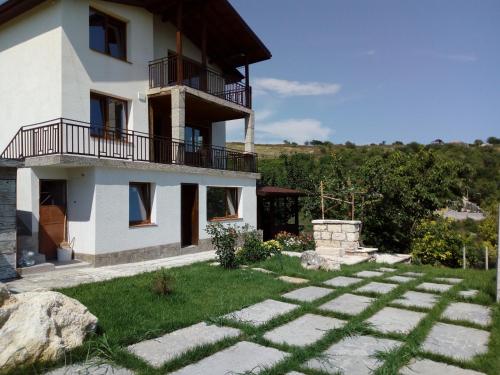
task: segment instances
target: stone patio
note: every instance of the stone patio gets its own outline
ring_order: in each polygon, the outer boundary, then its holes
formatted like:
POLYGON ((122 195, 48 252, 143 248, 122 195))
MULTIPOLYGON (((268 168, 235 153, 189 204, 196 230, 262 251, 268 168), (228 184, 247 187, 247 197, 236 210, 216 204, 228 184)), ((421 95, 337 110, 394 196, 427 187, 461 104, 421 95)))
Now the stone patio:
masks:
POLYGON ((325 296, 335 291, 331 289, 313 286, 308 287, 300 288, 282 295, 285 298, 302 302, 312 302, 325 296))
POLYGON ((359 288, 354 291, 357 292, 362 293, 366 293, 385 294, 390 292, 394 289, 398 287, 398 285, 385 283, 376 282, 372 282, 359 288))
POLYGON ((453 287, 452 285, 442 284, 432 283, 428 282, 424 282, 416 287, 416 289, 421 290, 432 292, 444 293, 451 289, 453 287))
POLYGON ((451 320, 461 321, 465 321, 486 327, 492 323, 491 312, 491 308, 485 306, 474 304, 458 302, 459 303, 451 303, 446 309, 443 313, 442 317, 451 320))
POLYGON ((192 326, 175 331, 158 338, 145 341, 132 345, 127 348, 130 352, 145 360, 149 364, 154 367, 159 367, 168 362, 197 347, 212 344, 227 338, 240 336, 241 331, 237 329, 225 327, 219 327, 215 325, 208 325, 203 322, 192 326))
POLYGON ((383 272, 371 271, 361 271, 355 274, 355 276, 362 278, 366 278, 379 277, 384 275, 384 273, 383 272))
POLYGON ((351 277, 339 276, 334 278, 333 278, 324 282, 323 283, 323 284, 334 287, 346 287, 360 282, 364 280, 363 279, 351 277))
POLYGON ((427 314, 389 307, 385 307, 366 321, 368 323, 376 330, 383 333, 389 333, 408 334, 414 329, 425 316, 427 314))
POLYGON ((485 374, 471 370, 464 369, 446 364, 433 361, 426 359, 422 359, 418 360, 413 360, 409 365, 405 367, 400 371, 400 375, 442 375, 485 375, 485 374))
POLYGON ((299 307, 298 305, 268 299, 262 302, 253 305, 238 311, 233 312, 223 316, 224 318, 256 326, 260 326, 279 316, 283 315, 299 307))
POLYGON ((243 341, 238 343, 231 347, 221 351, 172 373, 170 375, 210 375, 233 374, 243 374, 245 373, 258 374, 266 368, 272 367, 285 359, 289 354, 273 348, 266 347, 250 342, 243 341))
POLYGON ((356 315, 360 313, 372 304, 376 300, 373 298, 346 293, 320 306, 319 305, 319 309, 329 311, 341 313, 349 315, 356 315))
POLYGON ((319 340, 331 330, 343 327, 347 322, 342 320, 311 314, 306 314, 299 318, 264 334, 264 338, 276 344, 284 344, 292 346, 305 346, 310 345, 319 340))
POLYGON ((355 336, 348 337, 331 346, 323 353, 322 357, 310 360, 306 363, 306 367, 332 374, 338 373, 348 375, 369 375, 384 363, 375 357, 376 353, 390 351, 400 346, 402 343, 398 341, 387 339, 381 339, 369 336, 355 336))
POLYGON ((397 299, 392 302, 394 304, 400 305, 408 307, 415 307, 429 309, 433 308, 438 301, 439 297, 434 294, 425 293, 412 291, 406 291, 401 298, 397 299))
POLYGON ((470 360, 477 355, 486 353, 488 349, 488 344, 490 333, 482 330, 443 323, 436 323, 429 334, 422 346, 422 350, 432 353, 441 355, 458 360, 470 360))
POLYGON ((398 276, 392 276, 387 278, 384 280, 391 281, 398 283, 406 283, 415 280, 415 278, 414 277, 398 276))

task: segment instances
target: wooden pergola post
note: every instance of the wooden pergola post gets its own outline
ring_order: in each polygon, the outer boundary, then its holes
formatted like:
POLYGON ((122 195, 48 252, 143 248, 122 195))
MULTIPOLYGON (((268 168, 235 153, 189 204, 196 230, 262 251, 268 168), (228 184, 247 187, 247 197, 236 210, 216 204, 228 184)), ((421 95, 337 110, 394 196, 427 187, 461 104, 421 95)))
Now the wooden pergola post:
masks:
POLYGON ((205 91, 207 88, 208 73, 207 68, 207 20, 206 22, 207 16, 207 2, 204 2, 201 9, 202 28, 201 43, 201 58, 202 70, 200 74, 201 78, 200 82, 201 90, 205 91))
POLYGON ((177 66, 177 85, 182 85, 183 79, 183 58, 182 37, 182 31, 183 27, 182 23, 183 15, 183 4, 182 0, 177 3, 177 25, 176 40, 177 66))
POLYGON ((247 104, 248 108, 252 108, 251 98, 250 91, 250 83, 248 58, 246 58, 245 65, 245 93, 247 101, 247 104))

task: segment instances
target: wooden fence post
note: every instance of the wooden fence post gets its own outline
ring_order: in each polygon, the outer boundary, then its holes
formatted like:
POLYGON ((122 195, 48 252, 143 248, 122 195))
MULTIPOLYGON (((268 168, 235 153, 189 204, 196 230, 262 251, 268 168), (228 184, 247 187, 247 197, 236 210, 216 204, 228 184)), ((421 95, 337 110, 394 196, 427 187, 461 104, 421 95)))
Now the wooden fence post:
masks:
POLYGON ((466 249, 465 244, 462 249, 463 255, 463 268, 465 271, 466 267, 466 249))
POLYGON ((489 268, 489 254, 488 249, 489 248, 485 247, 485 270, 488 270, 489 268))

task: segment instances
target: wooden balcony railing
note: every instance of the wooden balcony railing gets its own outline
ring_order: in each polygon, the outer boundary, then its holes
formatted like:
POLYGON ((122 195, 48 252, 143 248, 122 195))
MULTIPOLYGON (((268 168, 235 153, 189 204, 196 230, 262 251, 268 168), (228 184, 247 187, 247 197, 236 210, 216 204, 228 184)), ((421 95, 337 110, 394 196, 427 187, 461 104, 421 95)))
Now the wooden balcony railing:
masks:
POLYGON ((257 155, 252 153, 243 153, 222 147, 188 143, 169 138, 150 135, 146 133, 116 129, 109 129, 78 121, 65 119, 57 119, 50 121, 22 127, 17 133, 3 152, 0 158, 22 160, 28 158, 50 155, 61 154, 156 163, 184 165, 206 168, 246 172, 257 172, 257 155))
POLYGON ((178 59, 176 55, 154 60, 149 63, 149 84, 150 88, 161 88, 181 84, 194 88, 239 105, 251 108, 251 87, 239 82, 230 82, 222 75, 217 72, 207 68, 203 68, 202 65, 186 59, 182 59, 182 78, 178 80, 178 68, 177 70, 178 59))

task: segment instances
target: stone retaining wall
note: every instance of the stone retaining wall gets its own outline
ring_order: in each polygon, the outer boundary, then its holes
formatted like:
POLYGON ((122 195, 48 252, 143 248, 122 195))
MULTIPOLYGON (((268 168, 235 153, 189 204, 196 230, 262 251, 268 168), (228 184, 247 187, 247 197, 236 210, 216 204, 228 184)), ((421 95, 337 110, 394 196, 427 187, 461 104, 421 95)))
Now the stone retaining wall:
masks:
POLYGON ((360 247, 359 242, 361 227, 361 221, 331 220, 313 220, 314 239, 316 244, 316 250, 323 248, 338 249, 337 254, 335 255, 344 256, 346 250, 355 250, 360 247))
POLYGON ((17 276, 16 269, 17 255, 16 226, 16 178, 17 168, 5 167, 0 163, 0 280, 10 279, 17 276))

